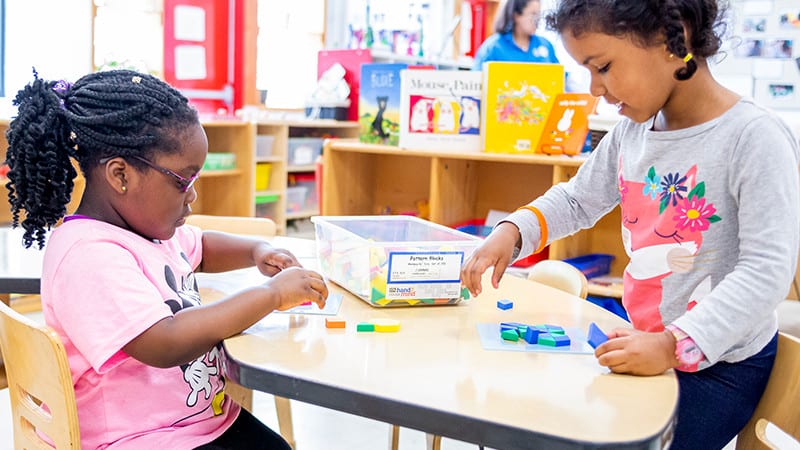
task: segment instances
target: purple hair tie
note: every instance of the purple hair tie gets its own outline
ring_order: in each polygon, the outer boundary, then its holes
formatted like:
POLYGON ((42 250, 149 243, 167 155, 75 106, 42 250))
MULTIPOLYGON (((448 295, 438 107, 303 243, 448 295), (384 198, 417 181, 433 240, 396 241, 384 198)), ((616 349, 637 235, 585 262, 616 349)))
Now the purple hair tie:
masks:
POLYGON ((67 81, 63 80, 59 80, 53 85, 52 89, 59 95, 59 99, 60 105, 62 109, 66 109, 63 97, 70 88, 72 84, 67 81))
POLYGON ((60 80, 56 82, 52 88, 54 91, 62 95, 64 95, 70 88, 71 87, 71 83, 67 81, 63 80, 60 80))

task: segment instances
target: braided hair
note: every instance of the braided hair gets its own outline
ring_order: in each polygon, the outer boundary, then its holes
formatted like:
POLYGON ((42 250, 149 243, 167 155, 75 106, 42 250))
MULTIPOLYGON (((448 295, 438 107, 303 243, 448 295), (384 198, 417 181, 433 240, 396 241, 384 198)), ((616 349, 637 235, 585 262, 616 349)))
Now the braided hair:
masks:
POLYGON ((564 0, 559 2, 557 10, 547 15, 546 22, 548 29, 561 33, 568 28, 575 37, 588 32, 597 32, 618 37, 629 36, 643 47, 664 44, 672 54, 686 61, 686 65, 675 72, 674 77, 678 80, 688 80, 697 70, 696 58, 707 58, 717 53, 721 45, 721 37, 724 32, 724 13, 727 8, 725 0, 639 0, 635 1, 617 0, 564 0), (691 42, 686 42, 684 34, 684 26, 691 42))
MULTIPOLYGON (((155 152, 174 153, 180 150, 181 137, 198 122, 198 115, 183 95, 163 81, 153 76, 128 70, 96 72, 85 76, 72 85, 63 81, 45 81, 34 70, 34 80, 18 92, 14 101, 19 113, 10 123, 6 136, 9 144, 6 161, 9 167, 7 189, 14 227, 21 225, 24 230, 23 243, 28 248, 35 240, 41 249, 44 245, 46 232, 65 215, 77 174, 71 159, 76 160, 82 173, 88 177, 91 169, 103 158, 118 156, 138 156, 148 159, 155 152)), ((132 157, 129 162, 139 169, 144 169, 143 163, 132 157)))

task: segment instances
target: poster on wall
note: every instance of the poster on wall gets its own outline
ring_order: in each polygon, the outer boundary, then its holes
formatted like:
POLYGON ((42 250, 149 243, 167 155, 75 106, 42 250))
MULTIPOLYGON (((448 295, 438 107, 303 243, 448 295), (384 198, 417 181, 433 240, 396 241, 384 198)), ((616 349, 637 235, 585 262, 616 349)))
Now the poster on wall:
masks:
POLYGON ((779 20, 779 27, 784 30, 791 30, 800 31, 800 8, 792 11, 788 11, 780 15, 779 20))
POLYGON ((797 109, 800 104, 800 99, 797 87, 794 83, 782 81, 757 80, 755 87, 755 96, 757 101, 765 106, 776 109, 797 109))
POLYGON ((734 49, 735 56, 749 58, 768 58, 787 59, 792 57, 793 53, 793 40, 787 39, 761 39, 745 38, 739 46, 734 49))

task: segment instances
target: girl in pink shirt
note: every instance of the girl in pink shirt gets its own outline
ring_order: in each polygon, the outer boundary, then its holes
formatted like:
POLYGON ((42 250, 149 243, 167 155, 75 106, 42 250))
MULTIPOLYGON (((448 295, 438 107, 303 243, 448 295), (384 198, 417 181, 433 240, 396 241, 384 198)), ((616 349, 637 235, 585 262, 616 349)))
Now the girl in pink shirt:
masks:
POLYGON ((15 224, 24 227, 24 245, 45 246, 45 232, 62 220, 72 192, 76 160, 87 183, 76 214, 69 216, 49 234, 42 275, 41 289, 44 318, 65 343, 75 388, 83 448, 124 449, 158 448, 171 449, 290 449, 283 439, 226 396, 220 341, 241 332, 272 311, 288 309, 311 299, 322 308, 329 292, 320 274, 302 268, 293 254, 260 240, 200 230, 183 224, 197 195, 194 185, 208 152, 207 139, 196 112, 178 91, 153 76, 125 70, 89 73, 74 84, 42 80, 38 76, 15 97, 18 113, 8 129, 9 197, 15 224), (264 283, 208 305, 201 305, 194 271, 218 272, 255 265, 270 278, 264 283))

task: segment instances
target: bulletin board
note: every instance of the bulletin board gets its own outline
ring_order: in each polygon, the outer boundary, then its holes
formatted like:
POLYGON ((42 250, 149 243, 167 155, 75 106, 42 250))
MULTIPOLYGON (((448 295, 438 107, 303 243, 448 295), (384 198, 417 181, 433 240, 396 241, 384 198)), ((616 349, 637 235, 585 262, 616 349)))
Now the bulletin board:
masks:
POLYGON ((796 0, 733 0, 730 5, 728 26, 721 52, 711 63, 711 68, 716 78, 724 85, 744 96, 753 97, 756 102, 773 109, 800 110, 800 3, 796 0))

